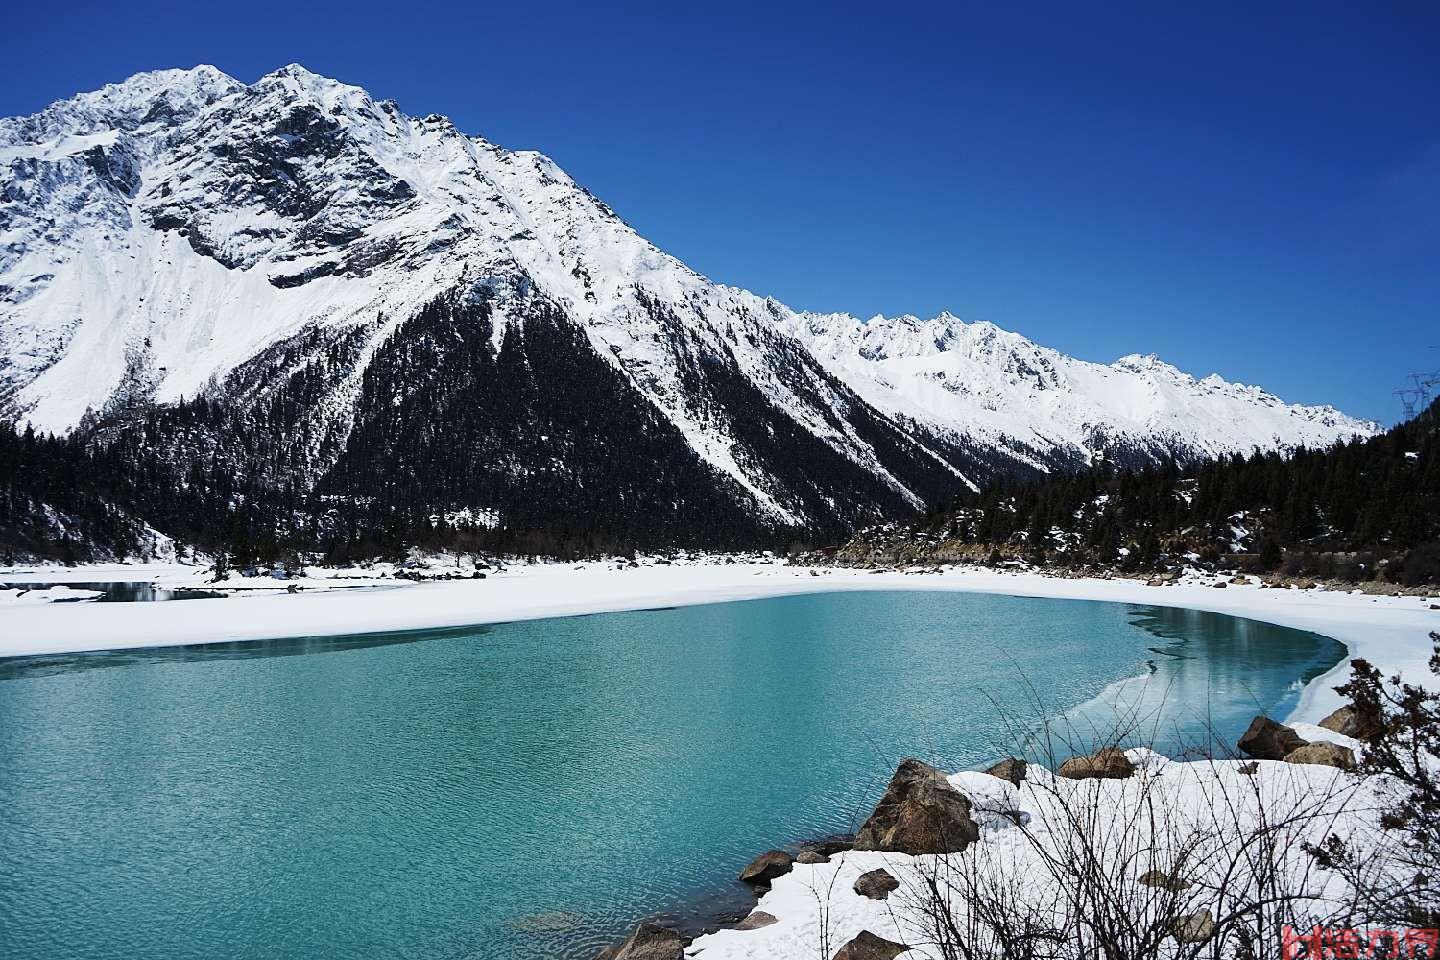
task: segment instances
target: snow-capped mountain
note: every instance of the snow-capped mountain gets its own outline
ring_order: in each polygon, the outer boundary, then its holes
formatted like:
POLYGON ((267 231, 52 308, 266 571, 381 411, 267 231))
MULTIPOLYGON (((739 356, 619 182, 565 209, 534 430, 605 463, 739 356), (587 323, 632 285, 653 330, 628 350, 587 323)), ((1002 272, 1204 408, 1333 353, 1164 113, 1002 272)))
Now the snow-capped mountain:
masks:
POLYGON ((1228 382, 1214 374, 1198 380, 1151 355, 1129 355, 1107 365, 1078 360, 984 321, 967 323, 947 313, 931 319, 875 317, 865 324, 848 315, 798 314, 786 327, 826 366, 880 408, 967 431, 970 436, 1001 443, 1013 440, 1044 451, 1055 447, 1082 451, 1087 458, 1117 449, 1185 459, 1251 451, 1327 445, 1341 437, 1374 434, 1379 425, 1350 418, 1332 407, 1288 404, 1257 387, 1228 382))
POLYGON ((542 154, 504 149, 459 131, 443 117, 411 118, 390 102, 291 65, 245 85, 211 67, 153 72, 54 104, 34 117, 0 120, 0 414, 44 430, 143 440, 166 463, 239 471, 349 497, 410 488, 438 509, 485 511, 508 522, 533 522, 536 501, 563 499, 573 523, 597 515, 676 524, 700 515, 717 524, 848 525, 877 518, 1000 474, 1050 469, 1098 454, 1191 456, 1328 441, 1376 429, 1330 409, 1289 406, 1255 388, 1191 378, 1152 358, 1129 357, 1107 367, 1071 359, 988 324, 807 314, 705 278, 647 242, 542 154))

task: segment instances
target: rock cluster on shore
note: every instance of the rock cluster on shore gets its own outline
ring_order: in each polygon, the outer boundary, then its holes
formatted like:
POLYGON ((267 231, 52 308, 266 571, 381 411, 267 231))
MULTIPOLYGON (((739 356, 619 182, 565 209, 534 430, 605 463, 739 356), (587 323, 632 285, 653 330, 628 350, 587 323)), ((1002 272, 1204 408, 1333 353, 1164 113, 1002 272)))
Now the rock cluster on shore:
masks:
MULTIPOLYGON (((1357 760, 1351 747, 1326 741, 1310 742, 1304 739, 1292 728, 1261 715, 1255 718, 1237 743, 1238 750, 1259 760, 1282 761, 1295 764, 1321 764, 1347 770, 1354 769, 1357 760)), ((1378 725, 1358 714, 1353 706, 1346 706, 1332 713, 1320 722, 1320 727, 1357 740, 1367 740, 1378 731, 1378 725)))
MULTIPOLYGON (((966 778, 1002 781, 1004 791, 1020 787, 1029 777, 1029 764, 1011 756, 978 773, 957 774, 953 780, 965 788, 963 793, 938 769, 912 757, 901 761, 877 804, 851 842, 840 838, 807 845, 796 855, 779 849, 762 852, 737 877, 752 886, 759 897, 770 891, 772 882, 792 872, 796 865, 828 864, 831 856, 845 851, 894 853, 909 856, 942 855, 963 852, 981 837, 980 822, 991 823, 1010 807, 991 809, 987 789, 973 788, 966 778)), ((1323 740, 1309 742, 1294 729, 1262 715, 1255 718, 1236 744, 1239 750, 1259 761, 1281 761, 1292 764, 1322 764, 1345 770, 1355 769, 1356 759, 1351 747, 1323 740)), ((1110 780, 1131 778, 1147 762, 1142 755, 1111 746, 1064 760, 1053 775, 1069 780, 1110 780)), ((625 942, 602 953, 597 960, 683 960, 686 941, 677 932, 643 923, 625 942)), ((831 960, 891 960, 912 948, 864 929, 835 952, 831 960)), ((1369 739, 1378 731, 1377 723, 1346 705, 1325 718, 1319 726, 1344 738, 1369 739)), ((1216 919, 1206 908, 1177 919, 1169 935, 1179 944, 1202 944, 1216 934, 1216 919)), ((855 896, 878 901, 886 900, 903 885, 891 870, 876 867, 861 874, 852 884, 855 896)), ((1169 870, 1152 867, 1135 880, 1141 885, 1176 893, 1192 888, 1192 881, 1169 870)), ((781 922, 774 914, 756 909, 732 928, 741 931, 757 930, 781 922)), ((1238 773, 1254 775, 1259 770, 1258 762, 1239 766, 1238 773)), ((1024 825, 1019 813, 1012 814, 1013 823, 1024 825)))

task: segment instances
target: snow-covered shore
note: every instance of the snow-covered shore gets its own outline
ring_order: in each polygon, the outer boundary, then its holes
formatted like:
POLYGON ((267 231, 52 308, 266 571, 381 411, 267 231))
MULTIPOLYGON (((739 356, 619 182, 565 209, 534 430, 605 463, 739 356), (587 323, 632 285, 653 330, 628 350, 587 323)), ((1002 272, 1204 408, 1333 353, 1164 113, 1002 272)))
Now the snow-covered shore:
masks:
MULTIPOLYGON (((0 657, 308 636, 328 636, 467 625, 832 591, 869 590, 964 591, 1175 606, 1240 616, 1320 633, 1345 642, 1350 652, 1407 677, 1423 678, 1429 653, 1427 631, 1440 629, 1440 615, 1424 597, 1386 597, 1334 591, 1262 589, 1255 584, 1213 588, 1218 578, 1200 577, 1165 587, 1148 587, 1136 580, 1057 577, 958 567, 934 574, 795 567, 776 562, 702 562, 618 567, 612 563, 517 565, 483 579, 420 583, 369 578, 350 570, 344 579, 309 578, 298 582, 302 592, 160 603, 0 605, 0 657), (360 585, 376 587, 364 590, 333 589, 360 585)), ((165 586, 207 586, 200 568, 168 565, 52 568, 0 571, 0 579, 7 583, 142 580, 165 586)), ((1291 719, 1314 722, 1340 704, 1331 688, 1349 668, 1343 664, 1307 687, 1291 719)))
MULTIPOLYGON (((838 956, 835 950, 864 931, 913 948, 900 955, 909 960, 937 960, 947 954, 933 946, 945 930, 936 912, 944 902, 974 945, 985 942, 986 926, 966 927, 966 903, 980 902, 979 914, 994 923, 997 902, 1044 925, 1075 907, 1061 892, 1077 889, 1066 865, 1082 861, 1097 872, 1096 888, 1106 891, 1104 906, 1086 900, 1086 908, 1124 914, 1139 926, 1164 911, 1172 918, 1200 911, 1213 920, 1283 891, 1301 916, 1325 917, 1344 907, 1348 889, 1342 877, 1317 870, 1304 847, 1337 832, 1373 854, 1387 849, 1387 837, 1376 828, 1374 786, 1327 765, 1231 760, 1178 762, 1141 748, 1126 752, 1137 771, 1126 779, 1067 780, 1032 764, 1018 785, 986 773, 960 772, 945 779, 969 800, 980 838, 964 854, 936 856, 850 850, 821 863, 796 863, 763 894, 749 923, 698 937, 685 952, 708 960, 806 960, 838 956), (889 875, 894 891, 882 900, 857 890, 857 881, 876 870, 889 875), (1167 892, 1139 879, 1154 871, 1185 886, 1167 892)), ((1056 956, 1089 957, 1096 954, 1074 943, 1056 956)), ((1278 928, 1273 943, 1256 944, 1269 956, 1282 954, 1278 928)), ((1106 921, 1088 913, 1079 927, 1106 921)), ((1187 956, 1173 948, 1153 955, 1187 956)), ((1235 945, 1233 930, 1219 949, 1235 945)), ((1008 956, 1003 940, 994 956, 1008 956)))

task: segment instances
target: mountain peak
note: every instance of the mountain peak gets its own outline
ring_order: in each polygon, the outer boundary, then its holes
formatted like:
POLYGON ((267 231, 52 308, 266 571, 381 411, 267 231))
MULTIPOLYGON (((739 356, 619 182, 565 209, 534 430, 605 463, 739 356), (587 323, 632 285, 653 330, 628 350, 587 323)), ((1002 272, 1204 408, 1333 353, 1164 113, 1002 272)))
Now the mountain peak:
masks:
POLYGON ((281 86, 293 90, 301 90, 312 93, 328 91, 340 88, 351 90, 361 89, 313 72, 299 63, 291 63, 264 75, 257 80, 254 86, 259 87, 281 86))
POLYGON ((1161 370, 1179 372, 1176 368, 1160 359, 1154 352, 1143 354, 1135 353, 1124 356, 1116 360, 1112 366, 1137 372, 1161 370))
POLYGON ((165 101, 174 106, 210 103, 240 88, 242 84, 212 65, 202 64, 189 68, 175 68, 137 73, 118 83, 108 84, 97 91, 82 94, 53 106, 69 103, 81 103, 99 110, 112 111, 122 115, 132 115, 148 110, 158 101, 165 101))
POLYGON ((113 130, 129 132, 147 126, 168 127, 241 88, 241 84, 212 65, 203 64, 190 68, 164 69, 137 73, 121 81, 53 103, 38 113, 25 117, 0 119, 0 144, 13 143, 41 144, 69 136, 86 136, 113 130))
POLYGON ((316 80, 334 83, 335 81, 317 74, 298 62, 291 62, 271 72, 271 76, 285 76, 307 80, 316 80))
POLYGON ((287 104, 307 102, 321 106, 328 110, 338 107, 352 114, 359 110, 372 115, 381 109, 368 92, 360 87, 318 74, 297 63, 292 63, 264 75, 247 88, 252 96, 260 100, 279 100, 287 104))
POLYGON ((164 68, 156 70, 138 72, 117 83, 107 84, 96 91, 82 93, 71 99, 123 99, 146 96, 165 91, 205 90, 238 86, 239 82, 211 64, 199 64, 188 68, 164 68))

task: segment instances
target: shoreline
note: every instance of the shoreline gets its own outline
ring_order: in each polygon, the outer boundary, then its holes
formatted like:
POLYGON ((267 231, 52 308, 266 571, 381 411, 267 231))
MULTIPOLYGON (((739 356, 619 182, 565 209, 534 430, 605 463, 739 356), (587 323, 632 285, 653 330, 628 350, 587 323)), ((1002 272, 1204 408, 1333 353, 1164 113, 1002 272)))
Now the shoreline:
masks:
MULTIPOLYGON (((767 888, 749 889, 749 910, 737 911, 735 891, 718 888, 708 897, 688 900, 681 906, 665 903, 662 908, 637 920, 642 923, 656 923, 679 934, 693 946, 720 942, 719 950, 711 950, 722 957, 739 945, 729 935, 749 932, 740 924, 753 913, 765 914, 767 888)), ((1050 721, 1063 723, 1080 718, 1090 707, 1124 706, 1126 693, 1137 684, 1143 687, 1155 674, 1148 672, 1115 680, 1093 697, 1054 717, 1050 721)), ((828 840, 854 841, 854 833, 825 838, 779 839, 772 848, 797 856, 801 850, 811 849, 828 840)), ((1314 631, 1308 631, 1337 643, 1346 651, 1333 666, 1302 685, 1302 676, 1293 682, 1302 690, 1337 671, 1348 670, 1350 657, 1347 645, 1314 631)), ((1354 746, 1351 740, 1292 716, 1289 721, 1311 738, 1341 740, 1354 746)), ((1175 753, 1161 753, 1169 762, 1184 763, 1194 760, 1175 753)), ((947 772, 947 777, 979 772, 977 767, 947 772)), ((753 954, 742 951, 738 955, 749 959, 753 954)), ((1296 691, 1296 707, 1298 711, 1300 691, 1296 691)), ((1002 759, 998 754, 993 759, 997 762, 1002 759)), ((1153 748, 1153 744, 1142 749, 1147 751, 1153 748)))
MULTIPOLYGON (((1423 596, 1392 597, 1332 590, 1262 589, 1253 584, 1213 588, 1218 576, 1196 576, 1165 587, 1150 587, 1140 580, 1062 577, 957 566, 934 573, 791 566, 778 562, 703 562, 616 568, 600 564, 536 564, 513 566, 486 579, 421 582, 370 579, 366 590, 340 589, 359 585, 354 578, 304 581, 300 593, 136 603, 29 604, 0 607, 0 658, 77 653, 303 637, 333 637, 468 626, 557 617, 856 590, 905 590, 985 593, 1177 607, 1231 615, 1314 632, 1338 640, 1348 649, 1345 661, 1305 685, 1288 720, 1315 721, 1341 704, 1331 688, 1348 672, 1348 659, 1363 656, 1387 673, 1419 678, 1427 673, 1429 631, 1440 629, 1440 615, 1423 596)), ((0 573, 3 582, 148 581, 164 587, 200 585, 201 568, 166 564, 31 569, 0 573)))

